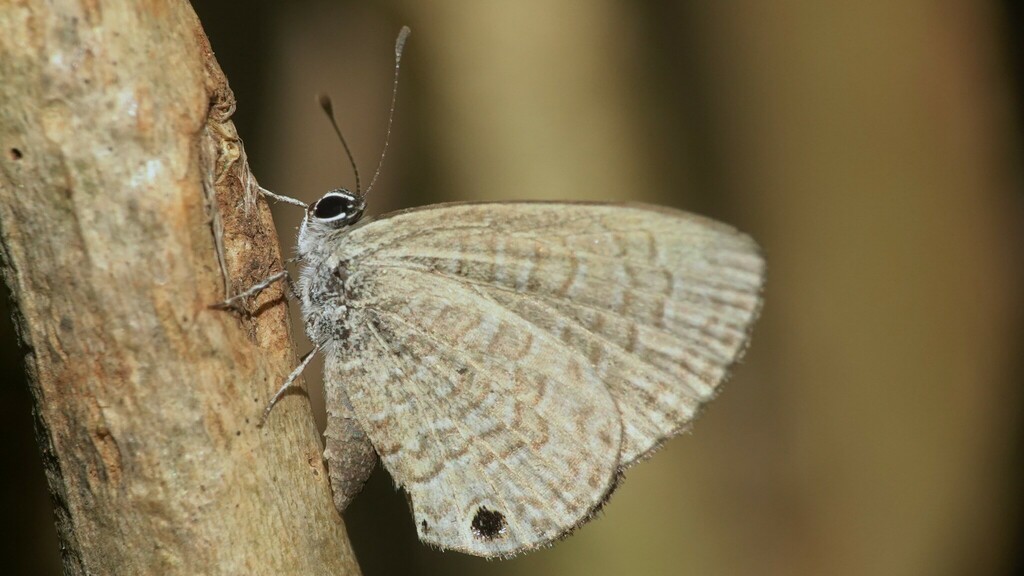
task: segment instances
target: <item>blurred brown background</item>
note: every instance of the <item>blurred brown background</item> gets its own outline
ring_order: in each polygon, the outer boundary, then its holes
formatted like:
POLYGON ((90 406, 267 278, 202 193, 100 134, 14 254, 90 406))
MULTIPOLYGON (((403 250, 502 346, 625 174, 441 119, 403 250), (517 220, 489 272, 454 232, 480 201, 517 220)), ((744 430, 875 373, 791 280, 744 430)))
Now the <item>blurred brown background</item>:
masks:
MULTIPOLYGON (((238 99, 237 123, 256 176, 269 189, 310 200, 329 188, 354 184, 340 147, 312 98, 319 90, 333 94, 340 122, 368 181, 381 148, 389 101, 393 38, 403 23, 414 28, 405 54, 392 147, 371 202, 370 213, 452 199, 539 199, 638 200, 672 205, 728 221, 760 240, 770 261, 766 307, 745 363, 690 435, 675 439, 651 460, 634 468, 601 517, 555 547, 502 563, 429 550, 417 543, 404 500, 380 472, 345 516, 365 574, 622 574, 925 575, 1010 574, 1024 569, 1021 490, 1024 453, 1022 258, 1024 222, 1021 153, 1021 11, 1014 2, 834 1, 643 2, 563 0, 365 3, 316 1, 228 3, 196 0, 195 6, 238 99)), ((57 545, 13 329, 4 310, 0 336, 0 448, 5 471, 0 477, 0 574, 58 574, 57 545)), ((277 213, 282 242, 290 248, 301 213, 285 206, 277 213)))

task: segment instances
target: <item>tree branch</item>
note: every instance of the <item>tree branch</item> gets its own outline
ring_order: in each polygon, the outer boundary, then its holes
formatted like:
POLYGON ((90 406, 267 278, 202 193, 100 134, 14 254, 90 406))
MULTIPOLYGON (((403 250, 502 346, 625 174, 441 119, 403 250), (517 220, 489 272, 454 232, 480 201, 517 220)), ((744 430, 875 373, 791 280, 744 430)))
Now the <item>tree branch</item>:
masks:
POLYGON ((255 427, 264 404, 295 363, 281 288, 268 289, 251 307, 259 312, 245 319, 207 307, 282 267, 268 208, 255 200, 255 186, 230 117, 235 102, 196 17, 185 1, 57 0, 49 2, 9 2, 0 12, 0 270, 11 291, 35 405, 38 437, 54 502, 66 574, 208 573, 242 574, 359 573, 340 519, 332 504, 317 433, 306 402, 295 396, 282 402, 264 429, 255 427))

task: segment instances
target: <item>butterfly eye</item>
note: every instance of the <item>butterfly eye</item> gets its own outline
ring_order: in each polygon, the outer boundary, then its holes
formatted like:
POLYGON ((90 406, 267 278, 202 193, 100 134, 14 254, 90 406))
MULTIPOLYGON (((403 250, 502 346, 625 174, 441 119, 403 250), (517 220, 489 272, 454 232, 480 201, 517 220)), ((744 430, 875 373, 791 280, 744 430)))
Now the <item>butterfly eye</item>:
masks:
POLYGON ((321 222, 343 225, 352 224, 361 217, 365 205, 362 199, 345 190, 331 191, 325 195, 312 206, 311 215, 321 222))

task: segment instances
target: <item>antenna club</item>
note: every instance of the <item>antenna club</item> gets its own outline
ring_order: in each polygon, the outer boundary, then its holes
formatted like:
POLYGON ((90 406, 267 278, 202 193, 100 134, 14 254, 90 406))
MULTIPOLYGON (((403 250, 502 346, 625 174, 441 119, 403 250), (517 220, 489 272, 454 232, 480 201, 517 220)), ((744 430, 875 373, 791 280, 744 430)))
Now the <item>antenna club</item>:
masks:
POLYGON ((411 29, 407 26, 403 26, 400 31, 396 41, 395 51, 396 65, 400 59, 404 49, 404 45, 408 37, 411 33, 411 29))
POLYGON ((324 112, 330 116, 333 116, 333 104, 330 96, 324 93, 317 94, 317 101, 319 105, 324 111, 324 112))
POLYGON ((395 49, 395 64, 391 103, 385 136, 384 145, 378 163, 377 167, 364 195, 368 195, 373 188, 380 174, 384 158, 388 149, 396 105, 397 97, 397 91, 401 57, 406 40, 411 32, 409 26, 403 26, 396 40, 395 49))
POLYGON ((383 148, 375 171, 369 185, 364 192, 361 187, 361 182, 358 169, 351 151, 340 129, 334 116, 332 101, 326 93, 317 94, 317 102, 328 118, 335 132, 342 144, 351 165, 355 179, 355 197, 364 198, 371 191, 379 176, 385 155, 388 148, 393 122, 396 103, 400 58, 407 38, 411 31, 408 26, 403 26, 396 40, 395 67, 391 103, 383 148))

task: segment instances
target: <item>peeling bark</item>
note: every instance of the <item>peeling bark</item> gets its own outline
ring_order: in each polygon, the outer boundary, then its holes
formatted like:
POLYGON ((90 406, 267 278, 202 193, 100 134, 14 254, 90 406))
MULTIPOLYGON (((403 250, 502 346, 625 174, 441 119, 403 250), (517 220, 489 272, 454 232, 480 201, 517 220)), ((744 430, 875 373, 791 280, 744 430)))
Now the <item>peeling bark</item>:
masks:
POLYGON ((230 117, 235 101, 192 8, 184 1, 58 0, 46 2, 5 2, 0 18, 0 271, 9 286, 35 404, 37 433, 53 499, 66 574, 358 574, 358 569, 329 491, 318 434, 305 401, 296 395, 281 403, 264 429, 256 428, 261 410, 295 362, 281 286, 263 292, 245 318, 212 309, 208 306, 282 267, 270 213, 254 192, 256 187, 230 117))

